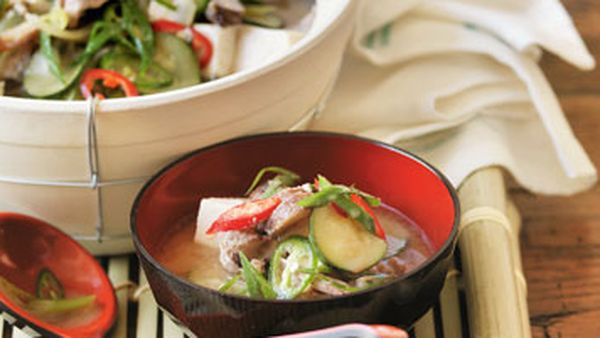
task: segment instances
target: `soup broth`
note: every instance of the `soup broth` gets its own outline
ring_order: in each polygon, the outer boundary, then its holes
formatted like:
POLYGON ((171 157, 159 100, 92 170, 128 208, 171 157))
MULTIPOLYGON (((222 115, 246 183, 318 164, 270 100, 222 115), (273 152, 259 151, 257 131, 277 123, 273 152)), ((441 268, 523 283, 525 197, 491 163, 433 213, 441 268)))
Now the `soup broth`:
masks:
MULTIPOLYGON (((217 289, 232 276, 224 269, 219 261, 219 249, 200 244, 194 241, 194 233, 196 229, 196 221, 193 215, 182 220, 175 228, 172 235, 160 246, 161 250, 157 256, 158 261, 169 270, 175 274, 202 286, 217 289)), ((388 242, 403 239, 407 240, 406 244, 394 257, 394 275, 398 276, 411 271, 423 263, 433 252, 431 244, 421 229, 409 219, 397 210, 387 206, 383 206, 374 210, 376 215, 385 231, 388 242)), ((262 257, 270 257, 275 246, 282 240, 293 235, 308 236, 309 229, 308 220, 304 219, 273 241, 265 244, 267 246, 262 252, 262 257)))

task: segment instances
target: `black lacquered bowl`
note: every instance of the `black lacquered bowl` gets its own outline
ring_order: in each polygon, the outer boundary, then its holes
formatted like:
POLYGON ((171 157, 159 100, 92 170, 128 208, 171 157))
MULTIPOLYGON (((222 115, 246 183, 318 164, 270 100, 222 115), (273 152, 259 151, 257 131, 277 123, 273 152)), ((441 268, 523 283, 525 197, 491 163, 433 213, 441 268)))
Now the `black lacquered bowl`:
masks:
POLYGON ((251 337, 296 332, 353 322, 390 324, 407 327, 423 314, 436 300, 443 285, 455 244, 460 213, 455 191, 441 173, 424 161, 405 151, 374 141, 341 134, 304 132, 266 134, 239 138, 198 150, 169 165, 152 178, 139 194, 133 207, 131 229, 137 253, 158 304, 178 321, 200 337, 251 337), (158 263, 155 257, 165 239, 180 219, 196 214, 200 198, 212 196, 241 196, 258 169, 268 165, 282 166, 294 170, 307 180, 319 173, 341 183, 355 184, 362 189, 378 196, 389 205, 401 211, 419 225, 432 242, 435 252, 422 266, 384 285, 349 295, 316 300, 260 300, 224 294, 194 284, 172 273, 158 263))

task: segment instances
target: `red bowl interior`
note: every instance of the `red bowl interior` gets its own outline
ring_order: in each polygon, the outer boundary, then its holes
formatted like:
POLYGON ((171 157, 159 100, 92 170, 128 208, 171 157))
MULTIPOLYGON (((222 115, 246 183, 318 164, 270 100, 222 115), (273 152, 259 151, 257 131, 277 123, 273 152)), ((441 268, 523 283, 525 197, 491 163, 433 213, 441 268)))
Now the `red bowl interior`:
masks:
POLYGON ((166 235, 181 218, 196 213, 201 198, 212 196, 241 196, 260 168, 270 165, 285 167, 297 172, 307 181, 317 174, 322 174, 335 182, 355 185, 359 188, 380 197, 385 203, 401 211, 422 228, 429 238, 435 250, 451 244, 451 234, 455 232, 458 205, 453 189, 442 175, 421 160, 401 150, 372 141, 345 135, 306 132, 308 133, 285 133, 254 136, 238 139, 200 150, 171 165, 156 176, 139 196, 134 209, 133 230, 142 246, 151 256, 155 256, 166 235))
POLYGON ((116 317, 116 300, 112 286, 102 268, 92 256, 82 247, 63 232, 40 220, 28 216, 12 213, 0 213, 0 275, 22 289, 34 294, 37 275, 42 268, 47 268, 55 274, 63 285, 67 295, 79 295, 96 294, 96 303, 100 309, 93 319, 86 320, 87 324, 66 328, 50 324, 42 321, 18 306, 6 295, 0 292, 0 302, 9 307, 12 312, 32 325, 63 337, 100 337, 110 329, 116 317))

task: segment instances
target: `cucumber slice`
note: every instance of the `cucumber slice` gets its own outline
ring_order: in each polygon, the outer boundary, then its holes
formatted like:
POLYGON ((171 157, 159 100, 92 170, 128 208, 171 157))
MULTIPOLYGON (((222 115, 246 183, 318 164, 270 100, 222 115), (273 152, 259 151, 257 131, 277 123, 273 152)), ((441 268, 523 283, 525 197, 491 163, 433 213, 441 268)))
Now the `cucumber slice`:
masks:
POLYGON ((33 55, 28 67, 24 73, 24 80, 23 84, 26 92, 30 95, 36 97, 46 97, 58 94, 66 89, 77 79, 83 68, 84 63, 82 62, 66 67, 63 66, 63 78, 62 80, 52 73, 49 61, 43 54, 40 48, 33 55))
POLYGON ((173 79, 172 83, 168 86, 153 89, 147 88, 147 92, 152 93, 172 90, 197 84, 201 82, 200 71, 197 57, 189 45, 184 41, 173 34, 163 33, 157 33, 155 37, 156 44, 155 48, 154 61, 161 67, 172 75, 173 79))
POLYGON ((123 75, 133 82, 134 82, 140 92, 144 94, 173 84, 173 78, 170 73, 155 62, 151 63, 145 73, 140 73, 139 71, 141 60, 137 55, 123 51, 115 49, 103 56, 100 62, 100 68, 113 70, 123 75))
POLYGON ((277 294, 279 299, 292 299, 304 292, 311 283, 314 278, 316 272, 318 261, 316 256, 313 251, 310 243, 306 238, 298 236, 292 236, 279 244, 272 256, 270 264, 269 277, 269 281, 277 294))
POLYGON ((310 234, 309 238, 320 257, 329 264, 337 268, 354 273, 358 273, 368 269, 383 258, 387 250, 387 245, 386 241, 369 232, 358 222, 352 219, 341 216, 333 208, 330 203, 329 205, 314 209, 310 217, 310 234))

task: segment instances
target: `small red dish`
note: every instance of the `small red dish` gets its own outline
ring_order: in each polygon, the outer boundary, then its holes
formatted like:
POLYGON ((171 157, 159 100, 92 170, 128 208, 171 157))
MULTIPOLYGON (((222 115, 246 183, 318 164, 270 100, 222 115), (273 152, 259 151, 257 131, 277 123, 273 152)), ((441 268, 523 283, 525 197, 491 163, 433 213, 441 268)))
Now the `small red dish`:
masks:
POLYGON ((45 337, 101 337, 109 331, 116 318, 116 299, 112 285, 98 262, 81 246, 67 235, 51 225, 36 218, 14 213, 0 213, 0 276, 21 289, 35 295, 36 276, 43 269, 47 269, 57 276, 64 288, 66 295, 95 295, 94 311, 88 311, 85 318, 69 319, 69 323, 53 324, 42 320, 14 302, 13 298, 0 289, 0 311, 14 324, 27 332, 36 333, 45 337))

